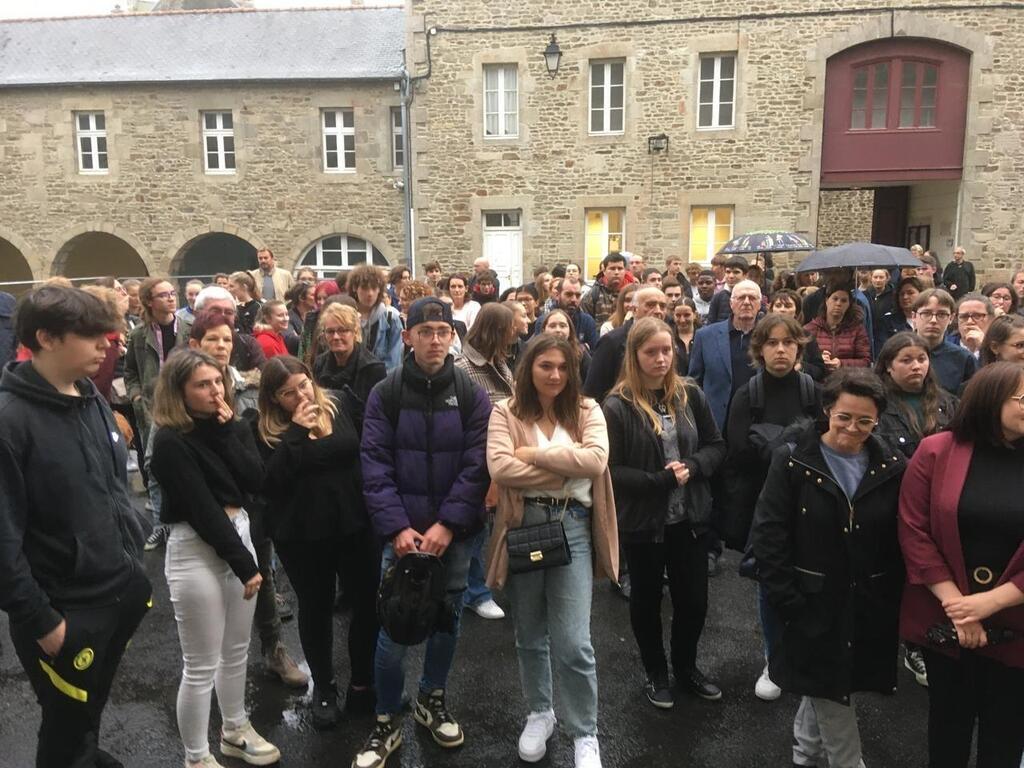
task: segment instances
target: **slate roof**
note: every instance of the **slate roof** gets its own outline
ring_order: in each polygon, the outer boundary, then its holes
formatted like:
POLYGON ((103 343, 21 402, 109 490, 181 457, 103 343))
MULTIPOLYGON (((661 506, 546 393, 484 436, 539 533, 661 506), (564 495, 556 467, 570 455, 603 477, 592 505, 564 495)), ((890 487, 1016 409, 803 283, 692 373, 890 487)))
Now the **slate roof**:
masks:
POLYGON ((397 79, 402 71, 405 26, 402 8, 385 8, 180 12, 0 22, 0 87, 100 83, 397 79))

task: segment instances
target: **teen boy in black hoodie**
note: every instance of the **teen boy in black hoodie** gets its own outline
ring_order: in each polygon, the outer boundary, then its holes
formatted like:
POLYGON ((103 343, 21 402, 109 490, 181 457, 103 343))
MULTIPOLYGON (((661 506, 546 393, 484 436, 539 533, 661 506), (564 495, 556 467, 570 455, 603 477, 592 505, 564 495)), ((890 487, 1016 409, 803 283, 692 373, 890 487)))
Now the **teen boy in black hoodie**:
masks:
POLYGON ((109 345, 106 334, 117 329, 119 321, 99 299, 77 289, 46 285, 25 296, 17 306, 16 338, 33 353, 32 361, 7 365, 0 380, 0 608, 9 614, 13 643, 42 709, 36 768, 114 768, 122 764, 98 748, 101 716, 122 654, 151 602, 151 587, 139 561, 144 537, 126 493, 126 447, 109 409, 89 378, 99 367, 109 345))

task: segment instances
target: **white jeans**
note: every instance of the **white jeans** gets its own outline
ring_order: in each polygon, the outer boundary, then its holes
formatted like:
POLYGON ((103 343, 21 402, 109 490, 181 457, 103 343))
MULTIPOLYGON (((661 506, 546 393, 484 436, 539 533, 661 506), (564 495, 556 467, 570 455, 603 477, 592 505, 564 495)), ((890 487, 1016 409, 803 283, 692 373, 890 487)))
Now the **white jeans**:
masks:
MULTIPOLYGON (((247 659, 256 600, 243 600, 244 587, 225 561, 186 523, 172 524, 166 548, 165 572, 177 624, 184 665, 177 698, 177 721, 188 761, 197 762, 209 754, 208 734, 211 691, 215 688, 225 729, 237 729, 248 721, 244 703, 247 659)), ((247 512, 243 510, 232 519, 242 541, 255 558, 247 512)))

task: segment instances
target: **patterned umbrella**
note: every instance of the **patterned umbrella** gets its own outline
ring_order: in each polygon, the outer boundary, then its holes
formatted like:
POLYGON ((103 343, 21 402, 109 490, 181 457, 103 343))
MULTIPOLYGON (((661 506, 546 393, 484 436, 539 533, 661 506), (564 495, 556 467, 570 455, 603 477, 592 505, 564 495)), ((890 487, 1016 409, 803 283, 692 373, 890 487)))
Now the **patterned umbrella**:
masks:
POLYGON ((754 253, 767 253, 814 250, 814 246, 805 238, 797 233, 782 231, 765 231, 745 234, 734 238, 726 243, 717 253, 723 255, 754 253))
POLYGON ((796 272, 812 272, 840 268, 866 269, 871 268, 888 269, 906 267, 923 267, 922 262, 911 254, 907 248, 860 242, 846 244, 816 251, 799 265, 796 272))

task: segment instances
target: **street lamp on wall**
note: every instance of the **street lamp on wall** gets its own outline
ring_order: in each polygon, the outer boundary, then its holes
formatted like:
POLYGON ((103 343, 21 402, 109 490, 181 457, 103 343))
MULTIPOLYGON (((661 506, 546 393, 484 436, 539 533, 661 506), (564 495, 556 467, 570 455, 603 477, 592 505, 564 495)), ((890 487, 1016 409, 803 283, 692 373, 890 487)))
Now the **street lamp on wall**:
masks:
POLYGON ((664 133, 648 137, 648 153, 654 153, 667 152, 669 144, 669 137, 664 133))
POLYGON ((562 52, 557 42, 556 35, 552 33, 549 43, 543 52, 545 63, 549 76, 554 77, 557 73, 559 68, 562 52))

